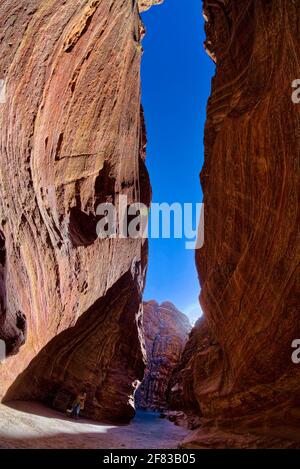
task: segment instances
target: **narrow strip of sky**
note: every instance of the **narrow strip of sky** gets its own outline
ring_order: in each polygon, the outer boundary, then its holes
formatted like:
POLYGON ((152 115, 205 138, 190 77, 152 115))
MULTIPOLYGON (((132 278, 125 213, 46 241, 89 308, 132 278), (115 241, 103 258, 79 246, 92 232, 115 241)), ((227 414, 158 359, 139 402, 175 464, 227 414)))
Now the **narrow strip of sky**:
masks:
MULTIPOLYGON (((167 202, 193 203, 202 202, 202 194, 199 178, 204 156, 203 137, 207 101, 211 87, 211 78, 214 73, 214 65, 203 49, 204 35, 204 21, 202 15, 202 2, 198 0, 165 0, 164 4, 153 7, 142 15, 147 31, 143 44, 144 52, 142 66, 142 98, 145 114, 148 139, 147 162, 153 190, 153 201, 158 203, 167 202)), ((145 299, 154 299, 160 302, 167 300, 172 301, 178 308, 189 316, 192 322, 201 314, 198 298, 200 288, 196 271, 193 251, 185 250, 185 240, 173 239, 149 240, 149 267, 145 295, 145 299)))

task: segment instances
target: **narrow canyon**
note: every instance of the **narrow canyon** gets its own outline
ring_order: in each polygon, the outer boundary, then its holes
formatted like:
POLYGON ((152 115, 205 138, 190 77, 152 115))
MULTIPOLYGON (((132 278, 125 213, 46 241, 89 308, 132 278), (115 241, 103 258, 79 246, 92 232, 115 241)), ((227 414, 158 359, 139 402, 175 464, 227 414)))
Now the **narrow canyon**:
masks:
MULTIPOLYGON (((152 193, 146 162, 146 129, 141 101, 140 72, 144 27, 139 14, 162 0, 3 0, 0 5, 0 78, 5 84, 5 100, 0 106, 0 339, 6 349, 6 359, 0 365, 0 397, 2 402, 34 400, 63 411, 69 398, 85 387, 88 393, 84 417, 96 422, 129 423, 135 415, 135 399, 139 407, 184 413, 190 433, 177 431, 178 443, 185 448, 300 448, 300 366, 291 361, 293 339, 300 338, 299 235, 300 106, 292 102, 292 82, 299 77, 300 35, 300 0, 203 0, 207 39, 204 47, 216 65, 205 130, 205 162, 201 175, 205 207, 205 244, 195 253, 201 288, 200 300, 204 315, 191 330, 187 318, 169 303, 142 302, 148 262, 148 241, 144 238, 97 238, 98 204, 107 202, 117 205, 121 196, 126 196, 128 205, 140 201, 150 208, 152 193)), ((1 415, 9 419, 9 411, 1 409, 1 415)))

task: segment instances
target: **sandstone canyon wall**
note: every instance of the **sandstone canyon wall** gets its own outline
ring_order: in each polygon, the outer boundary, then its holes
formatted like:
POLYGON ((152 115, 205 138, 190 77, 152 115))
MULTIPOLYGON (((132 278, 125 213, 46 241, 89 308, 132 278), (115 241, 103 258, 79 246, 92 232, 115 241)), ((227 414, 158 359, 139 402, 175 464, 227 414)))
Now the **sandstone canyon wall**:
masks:
MULTIPOLYGON (((5 342, 9 358, 1 364, 0 397, 7 399, 39 399, 52 403, 58 393, 72 394, 86 386, 88 396, 86 415, 97 419, 109 418, 125 420, 133 416, 133 396, 136 380, 143 378, 144 356, 141 338, 142 293, 147 261, 147 242, 139 239, 98 239, 96 235, 96 207, 101 202, 118 202, 120 195, 127 195, 128 203, 140 201, 150 205, 151 191, 145 161, 145 133, 140 102, 141 23, 138 3, 134 0, 3 0, 0 6, 0 79, 6 82, 6 101, 0 105, 0 145, 1 157, 0 182, 0 339, 5 342)), ((158 2, 141 2, 142 9, 158 2)))
POLYGON ((292 102, 292 81, 299 78, 300 36, 300 1, 230 0, 204 0, 207 39, 205 48, 216 63, 216 73, 212 83, 212 93, 208 103, 205 136, 205 162, 201 175, 205 206, 205 245, 195 254, 202 288, 201 305, 206 317, 198 322, 185 349, 180 368, 172 379, 177 385, 171 399, 173 406, 201 416, 201 428, 191 435, 183 445, 189 447, 300 447, 299 419, 300 413, 300 366, 291 362, 291 342, 300 336, 299 247, 299 221, 300 106, 292 102))
POLYGON ((159 411, 164 410, 167 405, 167 391, 172 372, 178 363, 185 345, 187 341, 191 326, 187 317, 182 313, 170 302, 165 302, 160 305, 155 301, 149 301, 144 303, 143 326, 146 348, 147 363, 144 378, 141 385, 137 390, 135 398, 137 406, 143 409, 159 411))

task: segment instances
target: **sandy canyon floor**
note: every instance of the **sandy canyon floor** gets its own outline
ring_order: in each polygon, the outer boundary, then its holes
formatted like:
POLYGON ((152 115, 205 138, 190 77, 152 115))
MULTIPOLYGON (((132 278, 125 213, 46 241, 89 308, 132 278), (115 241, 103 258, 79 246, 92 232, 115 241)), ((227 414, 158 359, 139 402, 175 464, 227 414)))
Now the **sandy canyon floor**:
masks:
POLYGON ((164 419, 159 418, 158 414, 145 412, 138 412, 136 418, 128 425, 115 425, 103 424, 83 419, 75 421, 56 411, 34 402, 15 402, 8 405, 0 405, 0 448, 52 448, 115 449, 121 448, 128 449, 169 449, 176 448, 186 435, 187 431, 164 419))

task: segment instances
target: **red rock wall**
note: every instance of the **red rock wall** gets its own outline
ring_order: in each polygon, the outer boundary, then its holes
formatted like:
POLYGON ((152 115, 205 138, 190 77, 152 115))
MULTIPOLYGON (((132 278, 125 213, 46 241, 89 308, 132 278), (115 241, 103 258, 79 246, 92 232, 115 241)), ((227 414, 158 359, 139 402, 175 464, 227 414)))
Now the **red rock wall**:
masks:
POLYGON ((299 445, 300 367, 291 362, 291 342, 300 336, 299 245, 299 196, 300 106, 292 103, 292 81, 299 77, 300 37, 300 2, 253 0, 241 2, 236 0, 208 1, 204 2, 207 38, 206 47, 209 53, 216 61, 216 74, 212 83, 212 93, 208 104, 205 137, 205 163, 201 175, 205 206, 205 245, 196 255, 201 285, 201 303, 206 319, 197 324, 184 354, 181 369, 176 379, 181 386, 180 403, 203 417, 202 425, 208 424, 211 433, 200 430, 185 443, 191 446, 233 446, 242 447, 299 445), (231 435, 250 432, 253 436, 242 439, 231 435), (223 431, 214 431, 215 426, 223 431))
POLYGON ((138 240, 96 240, 95 225, 95 211, 98 204, 105 201, 118 203, 120 194, 128 196, 128 203, 139 201, 149 204, 151 193, 144 157, 145 136, 140 104, 141 24, 137 2, 129 0, 76 0, 68 2, 61 0, 3 0, 0 6, 0 78, 6 82, 6 103, 0 105, 0 142, 1 160, 0 183, 0 298, 0 338, 6 341, 8 354, 19 354, 10 358, 1 367, 0 396, 10 399, 35 397, 51 403, 58 392, 74 393, 84 385, 88 392, 87 414, 95 418, 126 419, 133 415, 132 398, 136 379, 142 379, 144 366, 140 337, 141 296, 147 260, 147 244, 138 240))
POLYGON ((163 3, 164 0, 138 0, 140 11, 144 11, 148 10, 151 6, 156 5, 163 3))
POLYGON ((144 303, 143 327, 146 347, 147 363, 143 381, 136 394, 136 403, 139 408, 158 411, 165 410, 167 403, 167 395, 168 387, 172 372, 180 360, 181 354, 187 341, 191 327, 188 318, 182 313, 170 302, 165 302, 160 305, 154 301, 149 301, 144 303))

